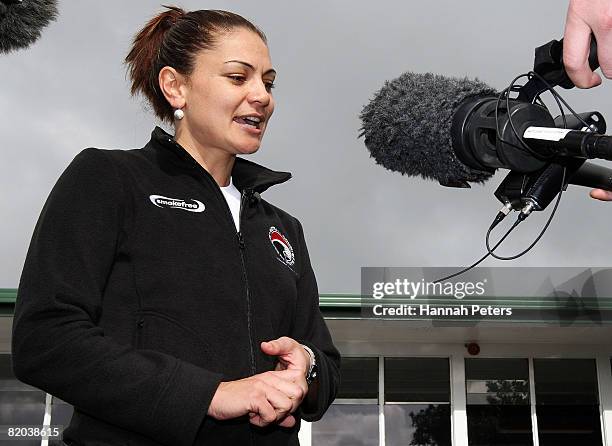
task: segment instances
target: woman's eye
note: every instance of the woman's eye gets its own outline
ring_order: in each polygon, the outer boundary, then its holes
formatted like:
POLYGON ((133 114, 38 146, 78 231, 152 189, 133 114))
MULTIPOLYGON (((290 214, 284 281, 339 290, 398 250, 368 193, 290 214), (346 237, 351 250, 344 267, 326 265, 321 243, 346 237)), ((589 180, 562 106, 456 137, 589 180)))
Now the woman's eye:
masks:
POLYGON ((240 83, 244 82, 247 79, 243 76, 239 75, 229 75, 231 76, 227 76, 235 82, 240 83))
POLYGON ((266 89, 269 93, 274 87, 275 89, 275 85, 274 82, 265 82, 266 89))

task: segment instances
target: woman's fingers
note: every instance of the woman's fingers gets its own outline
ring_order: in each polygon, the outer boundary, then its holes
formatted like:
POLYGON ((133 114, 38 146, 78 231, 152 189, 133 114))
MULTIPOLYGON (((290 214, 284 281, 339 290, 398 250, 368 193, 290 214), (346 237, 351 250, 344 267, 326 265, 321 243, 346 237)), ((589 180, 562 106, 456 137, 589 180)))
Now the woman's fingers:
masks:
MULTIPOLYGON (((285 417, 278 425, 282 427, 291 428, 296 424, 296 420, 294 416, 290 414, 285 417)), ((253 413, 249 415, 250 419, 250 423, 258 426, 263 427, 267 425, 266 423, 262 421, 258 414, 253 413)))
POLYGON ((295 404, 295 398, 291 398, 287 393, 278 389, 278 386, 291 394, 301 391, 295 385, 279 378, 273 376, 267 373, 254 376, 252 394, 250 400, 251 407, 249 412, 257 414, 249 420, 259 426, 264 426, 273 423, 295 424, 295 419, 286 421, 284 420, 296 409, 299 404, 295 404))
POLYGON ((279 424, 279 426, 288 428, 292 427, 296 424, 296 420, 294 416, 290 414, 291 415, 286 416, 279 424))
POLYGON ((298 370, 283 370, 279 371, 273 371, 267 372, 261 375, 261 379, 284 393, 290 397, 300 399, 307 390, 307 385, 303 374, 298 370))
POLYGON ((261 379, 267 384, 275 388, 289 398, 292 404, 289 412, 293 413, 301 403, 308 389, 299 382, 299 373, 284 373, 285 371, 281 372, 268 372, 261 375, 261 379))
POLYGON ((301 403, 307 391, 304 375, 298 370, 283 370, 279 371, 270 371, 239 380, 228 382, 221 382, 209 406, 208 415, 221 420, 236 418, 248 414, 251 423, 258 426, 264 426, 275 423, 285 427, 292 427, 296 422, 295 417, 291 416, 301 403))
POLYGON ((283 380, 289 381, 293 383, 301 389, 301 400, 308 392, 308 385, 305 376, 301 370, 295 369, 288 369, 284 370, 267 372, 283 380))

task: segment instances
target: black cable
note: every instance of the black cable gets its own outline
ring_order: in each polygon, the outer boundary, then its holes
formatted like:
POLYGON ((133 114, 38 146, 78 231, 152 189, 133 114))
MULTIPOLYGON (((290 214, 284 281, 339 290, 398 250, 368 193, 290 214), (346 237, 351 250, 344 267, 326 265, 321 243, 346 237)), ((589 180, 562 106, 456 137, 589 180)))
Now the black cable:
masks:
MULTIPOLYGON (((533 75, 537 76, 540 81, 547 87, 547 91, 551 93, 556 102, 559 109, 560 115, 563 120, 563 128, 567 128, 567 123, 565 111, 562 106, 559 100, 560 96, 549 83, 544 80, 540 75, 534 72, 530 72, 534 74, 533 75)), ((532 104, 535 100, 539 100, 549 114, 551 114, 547 106, 543 102, 540 97, 540 93, 533 99, 532 104)), ((574 115, 581 119, 576 113, 572 111, 574 115)))
MULTIPOLYGON (((459 275, 464 273, 471 269, 472 269, 482 262, 490 255, 491 255, 492 251, 496 249, 518 225, 522 220, 517 220, 501 239, 497 243, 493 248, 494 249, 490 251, 477 261, 468 267, 455 273, 445 277, 436 280, 432 283, 436 283, 448 280, 459 275)), ((494 221, 489 228, 489 232, 497 225, 494 221)))
POLYGON ((512 117, 509 111, 510 107, 509 103, 511 91, 517 91, 523 86, 516 86, 516 82, 523 77, 527 77, 530 81, 530 77, 529 73, 524 73, 514 78, 511 82, 508 87, 501 91, 497 99, 495 110, 496 132, 496 139, 500 142, 520 150, 522 149, 527 151, 533 156, 539 159, 542 156, 536 152, 527 144, 524 141, 518 134, 512 120, 512 117), (508 114, 508 119, 516 139, 520 142, 521 146, 515 144, 502 138, 500 135, 502 134, 499 127, 499 111, 502 100, 505 100, 506 104, 506 111, 508 114))
MULTIPOLYGON (((509 109, 509 96, 507 92, 512 91, 517 80, 523 77, 531 78, 536 77, 541 81, 554 98, 556 102, 563 120, 564 128, 567 128, 567 122, 565 112, 562 105, 565 105, 570 112, 587 127, 588 125, 554 89, 545 79, 535 72, 531 72, 515 77, 510 84, 504 91, 505 95, 507 112, 509 109)), ((530 251, 541 238, 551 223, 560 202, 564 187, 567 168, 564 167, 559 193, 556 201, 550 216, 539 235, 532 243, 529 247, 517 255, 505 257, 496 255, 494 251, 500 243, 491 249, 489 239, 493 226, 489 228, 486 237, 486 245, 488 253, 493 257, 499 260, 512 260, 520 257, 530 251)), ((508 112, 508 120, 515 136, 521 143, 526 148, 533 154, 533 150, 525 143, 518 133, 512 120, 512 116, 508 112)), ((531 102, 539 101, 548 110, 538 94, 531 102)), ((496 121, 498 118, 497 109, 501 100, 501 94, 496 105, 496 121)), ((529 214, 520 213, 519 218, 525 219, 529 214)), ((510 143, 505 141, 499 137, 500 142, 510 143)), ((498 121, 495 128, 499 128, 498 121)), ((518 146, 510 144, 514 147, 518 146)))
MULTIPOLYGON (((567 128, 566 114, 563 105, 569 110, 571 114, 581 122, 588 128, 590 127, 586 122, 544 78, 537 73, 532 71, 519 75, 512 80, 507 88, 501 91, 498 97, 495 109, 496 133, 497 140, 518 149, 522 149, 519 146, 503 139, 499 127, 499 118, 498 113, 501 102, 505 99, 509 122, 515 137, 521 144, 522 148, 526 150, 533 156, 541 159, 541 155, 535 152, 524 140, 518 133, 515 126, 510 113, 510 93, 513 91, 519 91, 522 86, 516 86, 516 82, 524 76, 529 80, 536 76, 544 85, 549 93, 550 92, 558 106, 563 122, 563 128, 567 128)), ((485 260, 487 257, 491 256, 499 260, 513 260, 520 257, 528 252, 539 242, 551 223, 560 202, 565 185, 565 180, 567 168, 564 167, 559 193, 552 211, 546 223, 540 233, 532 243, 524 250, 520 253, 513 256, 505 257, 496 255, 494 252, 500 245, 510 234, 529 214, 521 213, 517 219, 500 240, 491 249, 489 240, 490 234, 495 227, 506 216, 498 214, 493 222, 488 229, 485 240, 487 249, 487 253, 477 261, 468 267, 453 274, 436 280, 432 283, 436 283, 448 280, 464 273, 475 267, 485 260)), ((539 94, 531 101, 536 104, 536 101, 548 111, 548 107, 544 103, 539 94)))
POLYGON ((528 76, 527 74, 521 74, 512 80, 510 84, 506 89, 502 90, 498 96, 495 109, 496 135, 496 139, 500 142, 520 150, 523 149, 527 150, 531 155, 539 157, 534 150, 529 147, 521 138, 516 138, 522 143, 522 147, 518 146, 512 142, 504 140, 501 136, 501 132, 499 126, 500 121, 499 118, 499 113, 500 105, 503 99, 506 99, 506 111, 508 114, 508 118, 511 123, 512 119, 509 112, 509 93, 512 89, 514 85, 517 80, 523 77, 528 76))
MULTIPOLYGON (((510 83, 508 87, 500 92, 497 101, 495 110, 496 128, 496 137, 500 142, 521 150, 521 148, 515 144, 502 138, 499 126, 499 108, 503 99, 506 103, 506 111, 508 114, 508 120, 515 137, 520 143, 523 149, 527 151, 533 156, 542 159, 542 155, 535 152, 524 140, 518 133, 509 110, 510 92, 522 88, 522 86, 516 86, 516 82, 524 76, 530 81, 534 76, 546 87, 546 91, 550 92, 558 106, 560 114, 563 120, 563 128, 567 128, 566 114, 563 108, 562 104, 581 122, 588 128, 589 126, 582 117, 578 115, 562 96, 541 76, 537 73, 531 71, 515 77, 510 83)), ((541 100, 539 93, 532 101, 533 104, 538 100, 548 110, 541 100)))
MULTIPOLYGON (((509 94, 506 94, 506 108, 508 115, 508 121, 515 137, 521 144, 521 146, 537 159, 541 159, 542 155, 538 153, 528 145, 518 133, 513 121, 512 116, 510 113, 510 98, 509 94)), ((508 90, 512 90, 517 80, 523 77, 527 77, 528 81, 531 77, 528 73, 516 77, 510 84, 508 90)))
MULTIPOLYGON (((546 223, 540 233, 537 237, 531 244, 528 248, 516 255, 507 257, 501 256, 496 255, 493 251, 499 246, 499 241, 491 250, 489 240, 491 232, 494 226, 491 226, 487 232, 485 240, 488 253, 493 257, 499 260, 513 260, 520 257, 530 251, 534 247, 544 234, 547 229, 552 221, 552 217, 553 218, 560 202, 563 191, 563 186, 565 185, 566 167, 564 167, 563 172, 561 184, 561 188, 557 197, 555 204, 551 213, 546 223)), ((526 215, 524 214, 520 214, 517 220, 521 218, 520 215, 526 215)))
MULTIPOLYGON (((533 72, 529 72, 536 77, 546 86, 548 91, 552 94, 560 108, 561 109, 559 102, 563 103, 572 114, 576 118, 586 126, 584 127, 591 128, 588 124, 581 116, 577 114, 574 110, 560 94, 541 76, 537 73, 533 72)), ((566 128, 568 126, 564 118, 564 127, 566 128)), ((565 116, 563 112, 563 116, 565 116)))

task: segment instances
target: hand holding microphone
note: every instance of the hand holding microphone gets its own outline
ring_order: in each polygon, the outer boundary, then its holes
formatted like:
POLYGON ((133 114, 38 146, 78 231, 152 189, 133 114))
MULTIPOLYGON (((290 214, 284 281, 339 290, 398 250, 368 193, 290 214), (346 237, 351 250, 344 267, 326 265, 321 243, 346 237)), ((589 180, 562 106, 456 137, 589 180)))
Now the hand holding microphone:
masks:
MULTIPOLYGON (((590 88, 600 85, 602 81, 601 77, 592 71, 588 64, 589 48, 591 36, 594 35, 597 42, 597 55, 601 70, 606 78, 612 78, 612 0, 571 0, 568 7, 564 38, 563 60, 567 74, 578 88, 590 88)), ((590 197, 603 201, 612 201, 612 192, 600 189, 593 189, 590 193, 590 197)))
POLYGON ((563 59, 566 71, 570 78, 577 87, 584 88, 590 88, 601 84, 601 77, 590 69, 588 62, 591 33, 595 36, 597 43, 597 56, 602 72, 606 78, 612 78, 612 0, 571 0, 568 7, 565 29, 563 59))

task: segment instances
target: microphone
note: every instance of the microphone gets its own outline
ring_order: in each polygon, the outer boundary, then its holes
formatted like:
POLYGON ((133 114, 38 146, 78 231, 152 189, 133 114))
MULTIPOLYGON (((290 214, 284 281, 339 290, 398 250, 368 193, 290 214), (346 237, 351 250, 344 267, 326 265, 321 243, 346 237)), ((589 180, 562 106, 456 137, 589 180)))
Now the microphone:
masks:
MULTIPOLYGON (((441 185, 455 187, 470 187, 469 182, 482 183, 492 176, 497 168, 506 168, 519 175, 542 171, 553 162, 565 157, 612 159, 612 137, 589 132, 557 128, 561 121, 554 119, 543 105, 512 99, 499 101, 499 94, 492 88, 478 80, 452 78, 429 73, 421 74, 408 72, 385 84, 361 113, 362 127, 360 135, 365 137, 365 143, 375 161, 387 169, 407 175, 437 180, 441 185)), ((589 126, 593 131, 605 131, 605 122, 602 115, 595 112, 588 115, 597 117, 589 126)), ((575 173, 581 165, 575 164, 571 173, 575 173)), ((573 126, 578 126, 576 119, 569 119, 573 126)), ((607 183, 602 178, 596 184, 607 183)))
POLYGON ((58 13, 57 6, 57 0, 0 0, 0 53, 8 54, 12 51, 28 47, 36 41, 40 36, 43 28, 56 19, 58 13))
POLYGON ((496 90, 477 80, 451 78, 430 73, 418 74, 408 72, 391 81, 387 81, 361 113, 362 127, 359 135, 364 137, 366 146, 377 163, 389 170, 398 172, 410 176, 417 176, 438 181, 442 185, 457 187, 470 187, 468 182, 483 183, 493 175, 495 169, 479 163, 465 163, 453 143, 451 124, 455 115, 465 100, 477 100, 495 97, 496 90))
MULTIPOLYGON (((534 70, 515 77, 507 88, 499 92, 478 80, 445 77, 431 73, 421 74, 408 72, 393 80, 387 81, 360 113, 362 124, 359 134, 375 161, 387 169, 407 175, 436 180, 443 186, 470 188, 470 182, 482 183, 491 177, 499 167, 511 170, 494 194, 503 204, 486 233, 487 254, 470 266, 437 282, 454 277, 478 265, 489 256, 502 260, 513 260, 530 251, 540 239, 552 221, 564 190, 570 183, 612 190, 612 170, 585 163, 587 158, 600 158, 612 160, 612 138, 597 133, 605 133, 605 121, 600 113, 577 114, 555 90, 555 86, 574 87, 565 72, 561 56, 563 43, 554 40, 536 49, 534 70), (513 256, 500 257, 493 252, 513 230, 535 210, 542 210, 557 196, 553 210, 539 235, 525 250, 513 256), (520 211, 515 222, 493 247, 490 242, 491 231, 513 210, 520 211), (540 97, 546 91, 550 92, 558 104, 561 116, 554 120, 540 97), (526 85, 516 85, 520 78, 527 78, 526 85), (561 104, 565 105, 572 115, 566 116, 561 104)), ((592 38, 589 64, 592 68, 598 66, 592 38)))

